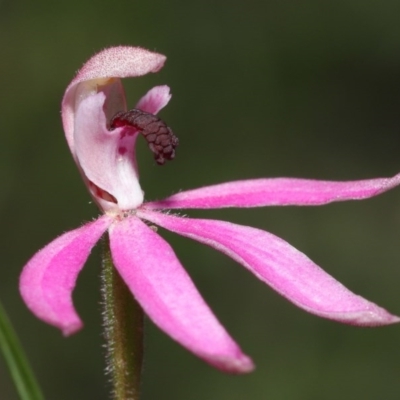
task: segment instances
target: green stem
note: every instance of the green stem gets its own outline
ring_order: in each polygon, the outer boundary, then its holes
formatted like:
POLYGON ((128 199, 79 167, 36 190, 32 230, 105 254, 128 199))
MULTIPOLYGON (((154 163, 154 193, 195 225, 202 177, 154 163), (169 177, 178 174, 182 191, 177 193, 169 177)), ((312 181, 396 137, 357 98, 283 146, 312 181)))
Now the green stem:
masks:
POLYGON ((43 400, 43 395, 36 381, 22 348, 2 305, 0 304, 0 349, 3 355, 9 370, 15 386, 21 400, 43 400))
POLYGON ((108 235, 104 240, 103 252, 102 275, 103 319, 107 353, 107 366, 106 371, 110 373, 114 400, 139 400, 139 395, 143 351, 143 312, 140 306, 133 297, 131 293, 115 268, 113 264, 111 256, 108 235))

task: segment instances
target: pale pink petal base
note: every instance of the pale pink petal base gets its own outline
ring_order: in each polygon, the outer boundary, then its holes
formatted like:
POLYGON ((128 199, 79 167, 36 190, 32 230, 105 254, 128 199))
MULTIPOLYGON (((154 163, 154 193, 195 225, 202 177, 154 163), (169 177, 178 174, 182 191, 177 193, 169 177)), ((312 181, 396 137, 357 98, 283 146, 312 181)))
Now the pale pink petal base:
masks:
POLYGON ((143 195, 138 178, 138 173, 133 162, 134 156, 134 147, 136 136, 122 135, 124 128, 118 128, 109 132, 102 107, 106 98, 102 92, 88 97, 81 102, 75 116, 75 128, 74 132, 76 156, 80 166, 86 178, 102 190, 110 194, 117 200, 118 204, 110 202, 97 198, 103 210, 109 211, 114 209, 127 210, 135 208, 143 202, 143 195))
POLYGON ((113 225, 110 229, 110 243, 114 264, 131 291, 146 313, 156 325, 182 345, 210 364, 226 372, 237 373, 250 372, 253 368, 252 362, 240 349, 223 328, 199 294, 193 283, 179 262, 170 246, 157 234, 150 228, 136 217, 132 216, 113 225))
POLYGON ((390 178, 381 178, 365 180, 340 182, 299 179, 295 178, 276 178, 247 180, 224 183, 181 192, 171 196, 163 200, 146 203, 146 208, 155 209, 181 209, 200 208, 204 209, 230 207, 251 207, 297 205, 321 205, 333 202, 349 200, 360 200, 375 196, 400 184, 400 174, 390 178))
POLYGON ((35 254, 25 266, 20 277, 20 292, 29 309, 39 318, 46 322, 59 328, 66 336, 74 333, 82 327, 82 323, 74 308, 72 300, 72 292, 75 286, 77 277, 93 247, 112 222, 111 218, 105 215, 97 220, 62 235, 35 254))
POLYGON ((319 316, 340 322, 360 326, 375 326, 391 324, 400 321, 398 317, 392 315, 382 308, 351 292, 310 260, 310 259, 283 240, 269 233, 257 229, 220 221, 184 218, 166 215, 157 212, 145 211, 139 211, 139 216, 176 233, 193 239, 208 245, 228 255, 243 265, 276 291, 298 306, 309 312, 319 316))

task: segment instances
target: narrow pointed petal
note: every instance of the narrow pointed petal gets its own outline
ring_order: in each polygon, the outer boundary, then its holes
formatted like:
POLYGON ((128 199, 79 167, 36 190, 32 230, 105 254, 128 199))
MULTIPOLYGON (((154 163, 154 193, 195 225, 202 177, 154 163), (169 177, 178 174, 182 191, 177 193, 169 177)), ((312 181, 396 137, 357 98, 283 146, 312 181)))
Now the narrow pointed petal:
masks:
MULTIPOLYGON (((80 83, 93 80, 98 81, 102 80, 105 82, 110 79, 115 78, 135 77, 158 71, 162 68, 166 60, 166 56, 137 47, 119 46, 106 49, 98 53, 88 60, 77 74, 68 87, 65 93, 62 104, 62 117, 64 129, 68 143, 73 153, 74 143, 74 125, 76 102, 76 90, 80 83)), ((95 83, 92 91, 97 92, 95 83)))
POLYGON ((392 315, 382 308, 351 292, 341 284, 315 264, 306 256, 283 240, 267 232, 257 229, 220 221, 184 218, 148 211, 140 211, 139 216, 178 234, 189 237, 200 242, 208 245, 228 255, 244 266, 260 279, 296 305, 313 314, 340 322, 361 326, 375 326, 391 324, 400 321, 398 317, 392 315))
POLYGON ((39 318, 46 322, 59 328, 66 336, 74 333, 82 327, 82 323, 74 308, 72 300, 72 292, 75 286, 77 277, 85 262, 92 248, 113 220, 106 215, 97 220, 62 235, 35 254, 23 269, 20 279, 20 292, 28 308, 39 318))
POLYGON ((217 320, 199 294, 193 283, 179 262, 170 246, 150 228, 136 217, 132 216, 110 227, 110 243, 113 260, 117 269, 137 300, 155 324, 182 345, 210 364, 224 371, 234 373, 242 373, 251 371, 253 367, 252 361, 244 355, 217 320))
POLYGON ((302 205, 306 206, 321 205, 333 202, 351 200, 360 200, 372 197, 389 190, 400 184, 400 174, 390 178, 382 178, 354 181, 343 181, 343 182, 311 180, 292 178, 277 178, 234 181, 181 192, 160 201, 146 203, 146 207, 152 209, 179 209, 200 208, 205 209, 231 207, 250 207, 296 205, 302 205))

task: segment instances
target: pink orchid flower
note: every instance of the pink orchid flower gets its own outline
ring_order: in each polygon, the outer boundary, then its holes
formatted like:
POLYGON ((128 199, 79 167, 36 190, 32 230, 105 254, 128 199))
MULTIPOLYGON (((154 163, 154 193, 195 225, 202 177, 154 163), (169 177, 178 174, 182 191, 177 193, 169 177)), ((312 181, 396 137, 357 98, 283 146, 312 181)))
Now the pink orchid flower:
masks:
MULTIPOLYGON (((21 294, 28 307, 38 318, 61 329, 65 336, 74 333, 82 327, 82 323, 73 306, 72 295, 77 277, 93 247, 107 229, 108 230, 113 261, 118 271, 136 299, 153 322, 176 341, 210 364, 227 372, 240 373, 252 371, 254 365, 223 328, 204 301, 168 243, 148 225, 153 224, 208 245, 228 255, 298 307, 318 316, 344 323, 361 326, 377 326, 399 322, 399 318, 361 297, 354 294, 312 262, 309 258, 280 238, 258 229, 222 221, 182 217, 162 212, 173 209, 204 209, 230 207, 256 207, 276 205, 321 205, 336 201, 367 199, 400 184, 400 174, 392 178, 387 178, 345 182, 335 182, 286 178, 260 179, 236 181, 181 192, 161 201, 144 203, 135 156, 135 140, 140 131, 130 124, 113 127, 111 121, 117 112, 126 111, 125 98, 120 78, 135 77, 160 70, 165 62, 165 56, 136 47, 114 47, 98 53, 85 64, 67 88, 62 104, 62 119, 68 144, 86 185, 92 196, 104 213, 100 218, 81 227, 63 234, 34 255, 24 268, 20 281, 21 294)), ((150 90, 138 103, 135 108, 154 115, 168 103, 170 96, 168 86, 158 86, 150 90)), ((151 150, 156 152, 147 137, 151 150)), ((170 148, 166 153, 172 157, 170 148)))

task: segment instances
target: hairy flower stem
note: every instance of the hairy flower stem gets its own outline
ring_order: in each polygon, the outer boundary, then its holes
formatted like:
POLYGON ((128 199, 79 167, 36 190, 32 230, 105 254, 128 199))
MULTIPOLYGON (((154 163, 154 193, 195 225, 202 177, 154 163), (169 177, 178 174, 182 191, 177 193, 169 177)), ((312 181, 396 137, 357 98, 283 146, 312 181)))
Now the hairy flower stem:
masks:
POLYGON ((112 263, 108 234, 103 241, 102 283, 103 315, 104 334, 106 342, 107 358, 106 372, 110 375, 114 400, 139 400, 141 371, 143 352, 143 312, 140 306, 136 301, 112 263))

